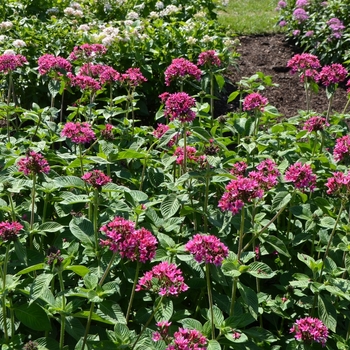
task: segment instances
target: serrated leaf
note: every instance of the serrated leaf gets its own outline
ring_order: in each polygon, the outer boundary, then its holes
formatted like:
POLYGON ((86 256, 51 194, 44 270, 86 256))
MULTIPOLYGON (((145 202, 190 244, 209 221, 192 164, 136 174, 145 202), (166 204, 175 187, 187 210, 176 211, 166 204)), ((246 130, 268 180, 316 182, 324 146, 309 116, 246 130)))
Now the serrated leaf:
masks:
POLYGON ((35 271, 40 270, 45 268, 45 266, 48 266, 44 263, 40 263, 35 265, 29 266, 29 267, 22 270, 16 273, 16 275, 20 275, 29 273, 35 271))
POLYGON ((201 332, 203 331, 203 327, 201 323, 197 320, 192 318, 185 318, 179 321, 183 326, 185 328, 191 329, 193 330, 197 330, 201 332))
POLYGON ((175 194, 170 194, 165 198, 161 204, 160 210, 162 215, 165 219, 174 216, 180 207, 180 203, 175 194))
POLYGON ((286 191, 280 191, 282 192, 278 192, 274 198, 273 198, 271 210, 273 211, 277 211, 286 206, 290 201, 292 196, 291 195, 291 194, 286 191))
MULTIPOLYGON (((97 314, 93 312, 91 315, 91 319, 102 323, 114 325, 116 323, 114 322, 109 320, 101 317, 97 314)), ((86 310, 88 311, 81 311, 73 314, 73 317, 88 319, 90 316, 90 310, 86 310)))
POLYGON ((50 232, 57 232, 64 228, 65 227, 56 222, 46 222, 42 224, 41 224, 38 229, 39 231, 50 232))
POLYGON ((69 226, 71 233, 86 247, 90 247, 90 248, 94 246, 93 239, 94 241, 94 231, 93 226, 91 222, 85 218, 77 218, 75 217, 70 221, 69 226))
POLYGON ((241 283, 239 281, 237 285, 239 290, 245 306, 247 306, 251 315, 256 319, 258 318, 258 309, 259 307, 257 295, 254 291, 254 290, 244 285, 241 283))
POLYGON ((156 321, 158 322, 161 321, 169 321, 171 318, 174 312, 173 303, 171 299, 165 299, 156 311, 154 316, 156 321))
POLYGON ((251 262, 253 263, 249 264, 249 269, 247 272, 253 276, 257 278, 264 279, 268 279, 274 277, 276 273, 266 264, 261 262, 251 262))
POLYGON ((337 320, 337 313, 335 308, 332 303, 327 300, 327 299, 323 298, 321 294, 319 294, 318 297, 318 314, 320 319, 332 332, 336 332, 337 320))
POLYGON ((59 176, 61 177, 57 177, 54 179, 54 183, 59 187, 64 188, 69 187, 85 189, 85 183, 81 178, 74 176, 59 176))
POLYGON ((211 341, 210 339, 207 346, 207 350, 221 350, 221 347, 219 342, 215 340, 211 339, 211 341))
POLYGON ((31 305, 25 304, 14 307, 15 314, 17 319, 27 327, 36 331, 50 331, 51 329, 50 321, 46 313, 40 306, 35 303, 29 304, 31 305))
POLYGON ((30 295, 33 300, 35 300, 41 297, 49 288, 48 288, 50 284, 53 277, 53 274, 39 274, 34 280, 30 288, 30 295))
POLYGON ((62 200, 60 203, 64 205, 68 205, 80 203, 86 203, 90 201, 90 198, 86 195, 76 195, 70 192, 62 192, 61 194, 62 200))
POLYGON ((73 265, 71 266, 67 266, 66 265, 65 270, 69 270, 72 271, 78 275, 82 277, 83 277, 91 271, 87 268, 87 267, 79 265, 73 265))

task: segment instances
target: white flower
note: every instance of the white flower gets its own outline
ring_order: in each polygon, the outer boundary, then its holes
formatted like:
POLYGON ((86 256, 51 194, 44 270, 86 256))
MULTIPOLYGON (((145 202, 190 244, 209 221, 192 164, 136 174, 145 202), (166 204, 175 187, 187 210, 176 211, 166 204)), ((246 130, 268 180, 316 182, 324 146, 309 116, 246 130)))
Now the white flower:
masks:
POLYGON ((78 30, 86 32, 90 30, 90 28, 87 24, 83 24, 79 26, 78 30))
POLYGON ((227 7, 229 3, 229 0, 222 0, 222 6, 227 7))
POLYGON ((18 39, 18 40, 13 41, 12 45, 16 48, 21 48, 26 46, 26 43, 22 40, 18 39))
POLYGON ((83 11, 79 10, 76 10, 74 15, 76 16, 74 17, 83 17, 83 11))
POLYGON ((195 38, 191 36, 189 37, 188 38, 186 42, 187 44, 192 45, 196 44, 198 40, 195 38))
POLYGON ((159 1, 155 4, 156 11, 157 10, 161 10, 165 7, 164 6, 163 2, 159 1))
POLYGON ((7 30, 12 28, 13 27, 13 23, 10 21, 3 21, 5 22, 1 22, 0 25, 0 29, 2 29, 7 30))
POLYGON ((6 35, 0 35, 0 42, 5 42, 5 41, 7 37, 6 35))
POLYGON ((160 16, 165 17, 163 16, 168 16, 176 13, 180 11, 181 9, 181 8, 174 5, 168 5, 164 10, 160 12, 160 16))
POLYGON ((124 23, 125 26, 131 26, 133 23, 133 21, 131 20, 125 20, 124 23))
POLYGON ((72 2, 74 3, 71 3, 71 7, 72 7, 77 10, 82 10, 82 8, 80 4, 76 2, 72 2))
POLYGON ((102 44, 107 47, 113 44, 114 40, 114 37, 110 36, 107 36, 102 39, 102 44))
POLYGON ((212 41, 212 38, 210 36, 206 35, 205 34, 201 40, 202 43, 207 43, 212 41))
POLYGON ((72 7, 68 7, 64 9, 64 13, 65 15, 74 16, 75 11, 72 7))
POLYGON ((10 50, 5 50, 3 54, 4 55, 16 55, 16 52, 13 50, 12 50, 8 49, 10 50))
POLYGON ((131 12, 129 12, 126 16, 127 19, 132 20, 137 20, 139 17, 138 13, 137 13, 133 11, 131 12))
POLYGON ((153 11, 151 11, 149 15, 150 20, 151 19, 155 19, 159 18, 159 14, 157 12, 153 11))

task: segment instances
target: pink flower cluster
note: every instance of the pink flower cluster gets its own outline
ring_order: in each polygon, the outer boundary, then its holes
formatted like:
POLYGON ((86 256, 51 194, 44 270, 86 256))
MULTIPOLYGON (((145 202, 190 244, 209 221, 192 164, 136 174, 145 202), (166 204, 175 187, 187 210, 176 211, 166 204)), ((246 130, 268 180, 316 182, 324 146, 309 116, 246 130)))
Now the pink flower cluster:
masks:
POLYGON ((205 349, 208 342, 208 340, 202 333, 197 330, 193 329, 179 328, 177 332, 174 333, 174 338, 172 344, 167 346, 166 350, 194 350, 205 349))
POLYGON ((230 171, 231 174, 235 176, 244 176, 245 174, 245 172, 248 167, 247 163, 243 161, 239 161, 239 162, 234 163, 231 170, 230 171))
POLYGON ((67 122, 63 128, 61 134, 61 136, 66 136, 66 137, 71 139, 73 143, 79 144, 90 143, 91 141, 95 140, 96 136, 89 123, 85 122, 75 122, 77 123, 71 122, 67 122))
POLYGON ((3 241, 12 241, 16 240, 17 236, 19 233, 19 231, 23 229, 23 226, 19 223, 15 221, 13 222, 0 222, 0 239, 3 241))
MULTIPOLYGON (((196 152, 197 152, 196 148, 191 146, 186 146, 186 153, 187 161, 191 161, 196 162, 198 161, 198 157, 196 156, 196 152)), ((184 148, 182 147, 177 147, 173 155, 177 157, 176 162, 178 164, 183 164, 184 158, 184 148)))
POLYGON ((188 122, 192 122, 195 118, 196 114, 191 108, 195 107, 196 102, 195 99, 184 92, 176 92, 178 93, 169 94, 165 100, 164 115, 169 116, 171 121, 177 119, 182 123, 188 122))
POLYGON ((188 77, 191 77, 199 81, 201 78, 202 73, 200 69, 194 64, 188 60, 184 58, 177 58, 173 59, 171 64, 169 65, 165 71, 165 82, 166 86, 170 86, 170 85, 172 81, 178 79, 176 78, 184 79, 188 77))
POLYGON ((114 139, 113 130, 114 129, 113 125, 109 124, 106 124, 105 127, 105 129, 101 131, 101 135, 104 140, 111 141, 114 139))
POLYGON ((120 79, 121 82, 126 85, 130 87, 135 88, 145 82, 148 80, 142 75, 140 68, 129 68, 125 73, 121 74, 120 79))
POLYGON ((288 182, 292 182, 296 188, 302 191, 306 191, 308 189, 312 192, 316 186, 316 181, 317 177, 313 172, 311 166, 307 164, 303 164, 300 162, 298 162, 293 165, 289 166, 285 174, 285 180, 288 182))
POLYGON ((350 153, 350 135, 346 135, 336 139, 336 144, 333 151, 333 155, 334 159, 338 162, 342 161, 346 161, 349 159, 350 153))
POLYGON ((68 59, 73 61, 81 59, 84 60, 90 60, 99 57, 103 55, 107 52, 107 48, 104 45, 100 44, 82 44, 84 45, 74 47, 73 52, 71 52, 68 59))
POLYGON ((148 290, 157 293, 161 296, 176 296, 185 291, 188 290, 188 286, 184 283, 184 279, 182 275, 182 272, 175 264, 164 261, 153 267, 151 271, 146 272, 143 277, 140 278, 136 287, 135 291, 148 290))
POLYGON ((149 231, 144 228, 136 230, 134 222, 125 219, 121 217, 115 217, 112 221, 101 227, 100 229, 106 236, 108 238, 104 240, 100 239, 100 244, 107 247, 114 252, 118 252, 122 258, 126 258, 132 261, 139 261, 144 263, 153 259, 155 255, 157 247, 157 241, 154 235, 149 231))
POLYGON ((334 64, 323 66, 318 76, 317 81, 319 82, 326 87, 332 84, 337 84, 344 81, 346 78, 348 74, 348 72, 345 67, 338 63, 332 63, 334 64))
POLYGON ((163 124, 158 124, 156 129, 153 132, 153 136, 158 139, 159 139, 171 128, 167 125, 163 124))
POLYGON ((307 0, 297 0, 295 6, 297 7, 295 8, 300 8, 307 7, 309 5, 309 1, 307 0))
POLYGON ((49 74, 52 72, 56 75, 62 75, 62 73, 69 72, 72 70, 72 66, 70 62, 64 58, 59 56, 55 56, 51 54, 43 54, 38 60, 38 70, 41 75, 44 75, 49 74))
POLYGON ((24 63, 27 63, 27 59, 22 55, 18 54, 17 55, 13 54, 4 54, 0 56, 0 72, 6 74, 18 68, 23 66, 24 63))
POLYGON ((293 12, 293 16, 294 20, 299 21, 297 22, 301 23, 305 21, 309 18, 309 16, 306 11, 302 8, 296 8, 293 12))
POLYGON ((258 182, 254 179, 240 176, 235 179, 231 180, 225 188, 225 192, 219 201, 218 207, 224 211, 230 211, 234 215, 238 213, 243 207, 245 203, 250 202, 257 198, 262 198, 264 193, 258 182))
POLYGON ((85 173, 82 177, 83 180, 91 186, 97 189, 101 188, 103 186, 112 181, 110 177, 106 175, 100 170, 93 170, 90 172, 85 173))
POLYGON ((72 74, 68 74, 69 79, 70 77, 70 82, 71 86, 77 86, 79 89, 84 90, 90 90, 95 92, 101 89, 101 84, 95 79, 90 76, 81 75, 79 74, 75 76, 72 74))
POLYGON ((333 177, 328 178, 326 184, 324 185, 328 188, 327 193, 327 194, 334 195, 338 195, 340 196, 345 195, 347 199, 350 194, 350 173, 346 174, 342 172, 335 172, 334 174, 333 172, 333 177))
POLYGON ((322 321, 317 318, 307 317, 303 317, 305 318, 297 319, 290 331, 290 333, 295 333, 295 338, 298 340, 304 341, 305 343, 310 344, 314 342, 320 343, 325 346, 328 336, 328 328, 324 325, 322 321))
POLYGON ((270 159, 266 159, 260 163, 256 166, 257 171, 252 171, 248 173, 249 178, 256 180, 261 188, 265 190, 268 190, 277 185, 278 181, 278 177, 281 175, 277 167, 277 165, 274 161, 270 159))
POLYGON ((308 70, 318 70, 321 66, 319 59, 314 55, 306 53, 302 53, 304 54, 297 54, 292 57, 287 63, 287 67, 291 69, 291 73, 294 74, 297 72, 305 72, 308 70))
POLYGON ((315 132, 324 130, 325 127, 331 125, 327 122, 326 118, 319 116, 315 116, 310 118, 304 123, 303 130, 307 130, 309 132, 315 132))
POLYGON ((209 51, 201 52, 199 55, 197 63, 198 66, 207 66, 212 67, 210 66, 215 66, 219 67, 221 65, 221 61, 217 54, 214 50, 207 50, 209 51))
POLYGON ((229 250, 217 237, 212 235, 207 235, 197 234, 186 244, 185 249, 190 252, 198 263, 205 262, 206 265, 210 263, 219 266, 221 265, 223 260, 228 256, 229 250))
POLYGON ((170 341, 169 328, 171 326, 171 322, 165 321, 159 321, 161 322, 157 322, 156 325, 158 327, 159 331, 157 331, 152 334, 152 340, 155 342, 159 341, 163 339, 164 341, 168 342, 170 341))
POLYGON ((40 154, 35 152, 36 151, 29 150, 27 153, 26 157, 20 159, 18 162, 17 167, 18 165, 18 170, 22 172, 26 175, 36 174, 43 173, 47 174, 50 170, 50 167, 46 159, 40 154))
POLYGON ((268 103, 268 99, 262 96, 258 93, 251 93, 244 98, 243 103, 243 110, 248 111, 254 111, 252 110, 264 112, 264 108, 268 103))
POLYGON ((343 31, 345 28, 345 27, 342 21, 335 17, 333 18, 331 18, 327 23, 332 32, 332 36, 337 39, 341 38, 343 31))

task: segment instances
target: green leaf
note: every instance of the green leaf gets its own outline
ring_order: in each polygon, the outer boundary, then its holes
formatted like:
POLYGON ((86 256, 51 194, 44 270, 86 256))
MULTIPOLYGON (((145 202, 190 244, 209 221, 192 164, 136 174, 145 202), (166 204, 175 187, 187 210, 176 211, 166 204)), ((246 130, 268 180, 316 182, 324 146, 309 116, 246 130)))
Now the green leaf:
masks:
POLYGON ((92 273, 84 276, 84 284, 86 288, 91 290, 95 289, 98 283, 98 278, 96 274, 92 274, 92 273))
POLYGON ((236 99, 237 95, 238 97, 240 92, 238 90, 233 92, 228 96, 227 104, 228 103, 229 103, 235 99, 236 99))
POLYGON ((39 231, 50 232, 57 232, 64 228, 65 227, 56 222, 46 222, 42 224, 41 224, 38 229, 39 231))
POLYGON ((43 269, 47 266, 45 263, 38 263, 40 264, 33 265, 21 270, 22 271, 17 272, 16 275, 21 275, 29 273, 35 271, 43 269))
POLYGON ((51 329, 50 321, 46 313, 40 306, 35 303, 29 304, 31 305, 25 304, 14 307, 15 314, 17 319, 27 327, 36 331, 50 331, 51 329))
POLYGON ((247 266, 249 266, 249 268, 248 273, 257 278, 264 279, 268 279, 274 277, 276 274, 268 265, 262 262, 253 262, 247 266))
POLYGON ((289 258, 291 257, 286 246, 285 245, 283 241, 276 237, 271 235, 269 235, 266 239, 266 240, 261 237, 259 239, 267 243, 273 247, 277 252, 289 258))
POLYGON ((31 286, 30 291, 30 295, 33 300, 35 300, 39 298, 46 293, 53 277, 53 274, 39 274, 34 280, 34 281, 31 286))
MULTIPOLYGON (((93 312, 91 316, 91 319, 102 323, 114 325, 116 323, 114 322, 109 320, 101 317, 97 314, 93 312)), ((88 311, 81 311, 73 314, 73 317, 88 319, 90 315, 90 310, 86 310, 88 311)))
POLYGON ((191 329, 194 330, 198 330, 198 331, 202 332, 203 328, 202 324, 197 320, 192 318, 185 318, 179 321, 183 326, 185 328, 191 329))
POLYGON ((65 270, 69 270, 72 271, 78 275, 82 277, 83 277, 91 271, 87 268, 87 267, 79 265, 73 265, 71 266, 67 266, 66 265, 65 270))
POLYGON ((81 178, 74 176, 61 176, 54 179, 54 183, 58 186, 62 188, 66 188, 67 187, 72 188, 77 188, 84 189, 85 187, 85 183, 81 178))
POLYGON ((243 333, 238 333, 241 335, 238 338, 234 336, 233 332, 231 333, 227 333, 226 332, 225 337, 232 342, 237 343, 243 343, 247 341, 248 339, 248 337, 243 333))
POLYGON ((64 205, 67 205, 79 203, 86 203, 90 201, 90 198, 86 195, 76 195, 70 192, 62 192, 61 195, 62 199, 63 199, 60 203, 64 205))
POLYGON ((59 80, 51 79, 48 84, 48 88, 50 93, 53 98, 59 93, 60 89, 60 82, 59 80))
POLYGON ((320 319, 332 332, 336 332, 337 320, 337 313, 335 308, 332 303, 325 298, 324 299, 320 293, 318 296, 318 314, 320 319))
MULTIPOLYGON (((224 321, 224 317, 222 312, 217 306, 213 305, 213 309, 214 323, 217 327, 221 326, 221 325, 224 321)), ((207 313, 207 317, 210 321, 211 319, 211 314, 210 309, 208 309, 207 313)))
POLYGON ((272 204, 271 211, 277 211, 286 206, 290 201, 292 196, 291 195, 291 194, 286 191, 281 191, 280 193, 279 191, 273 199, 272 204))
POLYGON ((223 76, 220 74, 215 74, 215 79, 219 87, 220 92, 221 91, 225 84, 225 80, 223 76))
POLYGON ((180 203, 175 194, 170 194, 165 198, 161 204, 161 206, 160 208, 162 216, 166 219, 171 217, 174 216, 180 207, 180 203))
POLYGON ((171 299, 165 299, 160 306, 156 311, 154 316, 156 321, 158 322, 161 321, 169 321, 171 318, 174 312, 173 303, 171 299))
POLYGON ((258 316, 258 308, 259 308, 257 295, 254 291, 254 290, 244 285, 241 283, 239 281, 237 285, 239 290, 245 306, 247 306, 251 315, 257 320, 258 316))
POLYGON ((87 247, 91 247, 90 248, 94 246, 94 231, 92 223, 88 219, 84 218, 81 218, 75 217, 70 221, 69 226, 72 234, 81 242, 83 246, 87 247))
POLYGON ((147 157, 148 154, 146 153, 142 153, 141 151, 137 151, 132 149, 127 149, 129 150, 119 152, 117 156, 117 160, 128 159, 141 159, 147 157))
POLYGON ((221 350, 221 347, 219 342, 215 340, 211 339, 211 341, 210 339, 207 346, 207 350, 221 350))

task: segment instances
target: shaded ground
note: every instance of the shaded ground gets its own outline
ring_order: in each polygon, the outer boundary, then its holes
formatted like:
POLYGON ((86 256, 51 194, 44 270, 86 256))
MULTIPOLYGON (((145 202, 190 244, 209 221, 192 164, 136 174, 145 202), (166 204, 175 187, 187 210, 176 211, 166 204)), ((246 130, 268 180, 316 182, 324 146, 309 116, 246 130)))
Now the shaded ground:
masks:
MULTIPOLYGON (((240 38, 241 44, 238 49, 240 56, 238 70, 233 68, 230 70, 228 78, 233 84, 244 77, 249 77, 259 71, 271 77, 273 83, 279 84, 279 87, 268 87, 262 94, 267 97, 271 105, 275 106, 281 114, 288 118, 297 115, 299 110, 306 110, 306 102, 303 87, 297 75, 291 75, 286 66, 289 59, 298 52, 297 48, 290 45, 286 42, 284 34, 273 34, 265 36, 245 36, 240 38)), ((324 89, 320 89, 319 93, 312 98, 312 110, 318 113, 326 112, 328 105, 328 101, 324 89)), ((332 110, 341 113, 343 110, 347 100, 346 90, 339 87, 334 96, 334 100, 332 104, 332 110)), ((237 107, 233 104, 228 106, 229 110, 233 110, 237 107)))

